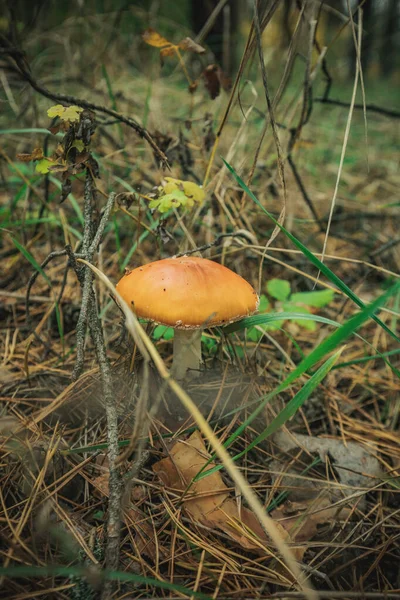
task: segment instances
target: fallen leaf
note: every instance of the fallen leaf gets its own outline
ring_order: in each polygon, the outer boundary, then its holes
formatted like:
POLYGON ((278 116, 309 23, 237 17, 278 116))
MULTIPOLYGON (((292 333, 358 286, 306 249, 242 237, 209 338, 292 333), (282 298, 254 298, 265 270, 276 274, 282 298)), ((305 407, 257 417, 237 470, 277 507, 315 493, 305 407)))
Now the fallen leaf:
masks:
MULTIPOLYGON (((243 508, 239 511, 237 504, 224 483, 220 473, 216 472, 192 484, 193 479, 209 460, 210 456, 207 451, 203 440, 199 432, 195 431, 186 441, 176 441, 170 451, 170 456, 161 460, 152 467, 154 471, 165 485, 172 488, 183 492, 191 485, 187 494, 182 497, 184 510, 191 516, 193 520, 212 529, 218 528, 246 550, 255 551, 265 556, 268 552, 264 546, 268 543, 266 535, 255 515, 248 508, 243 508)), ((211 462, 207 468, 211 468, 216 465, 211 462)))
POLYGON ((288 532, 292 540, 299 542, 309 541, 315 536, 318 530, 318 526, 327 523, 332 523, 336 522, 339 515, 342 519, 349 514, 349 509, 343 506, 339 507, 332 504, 329 498, 320 498, 316 499, 312 499, 307 502, 292 502, 288 501, 280 507, 271 512, 270 516, 288 532))
POLYGON ((220 92, 220 80, 218 76, 218 66, 216 64, 207 66, 203 72, 203 76, 205 81, 205 86, 209 94, 211 99, 214 99, 219 96, 220 92))
MULTIPOLYGON (((330 485, 330 496, 332 502, 346 496, 350 496, 359 490, 364 488, 372 487, 383 474, 378 459, 361 445, 354 442, 349 442, 345 445, 341 439, 314 437, 297 434, 288 434, 284 432, 278 432, 273 439, 275 444, 286 453, 286 459, 278 458, 271 467, 272 470, 294 474, 289 476, 284 475, 280 482, 281 487, 297 488, 295 500, 313 497, 319 493, 321 488, 321 480, 308 482, 296 478, 295 474, 299 475, 299 470, 294 463, 289 469, 281 465, 284 461, 292 462, 292 458, 288 458, 288 454, 302 450, 310 454, 319 456, 324 464, 328 458, 339 479, 338 489, 330 485)), ((358 497, 356 500, 358 508, 362 510, 365 503, 365 497, 358 497)))
POLYGON ((48 128, 48 132, 49 131, 54 135, 55 135, 60 131, 61 127, 61 123, 59 121, 59 123, 53 126, 48 128))

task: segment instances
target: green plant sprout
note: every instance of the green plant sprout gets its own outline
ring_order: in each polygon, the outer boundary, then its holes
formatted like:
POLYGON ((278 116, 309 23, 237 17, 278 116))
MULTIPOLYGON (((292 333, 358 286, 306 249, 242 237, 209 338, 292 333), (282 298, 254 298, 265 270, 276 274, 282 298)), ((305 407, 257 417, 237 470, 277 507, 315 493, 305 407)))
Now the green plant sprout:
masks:
POLYGON ((149 204, 149 208, 157 210, 161 213, 165 213, 174 208, 184 207, 185 208, 192 208, 195 203, 201 204, 205 198, 205 193, 203 189, 193 182, 180 180, 169 177, 165 177, 165 182, 157 188, 157 197, 151 200, 149 204))
MULTIPOLYGON (((313 313, 314 309, 321 308, 329 304, 333 300, 334 294, 333 290, 327 289, 318 291, 291 293, 290 282, 277 278, 269 280, 266 284, 265 289, 269 296, 275 300, 273 307, 265 294, 260 295, 259 313, 278 312, 291 312, 309 314, 313 313)), ((249 328, 247 334, 248 339, 254 342, 258 342, 263 335, 263 331, 272 331, 280 329, 285 321, 285 319, 266 324, 262 324, 249 328)), ((311 331, 315 331, 317 326, 315 321, 295 318, 292 322, 311 331)))

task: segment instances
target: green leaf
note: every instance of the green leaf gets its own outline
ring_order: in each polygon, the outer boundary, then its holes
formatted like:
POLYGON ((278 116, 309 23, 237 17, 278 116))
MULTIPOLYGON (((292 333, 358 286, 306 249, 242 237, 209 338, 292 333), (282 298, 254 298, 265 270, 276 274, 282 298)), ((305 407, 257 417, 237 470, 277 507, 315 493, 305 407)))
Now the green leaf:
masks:
MULTIPOLYGON (((240 186, 258 206, 286 236, 308 259, 316 267, 333 283, 356 304, 361 308, 367 307, 358 296, 330 269, 323 263, 299 240, 292 234, 271 215, 260 202, 228 162, 222 159, 227 168, 232 174, 240 186)), ((377 316, 372 313, 372 319, 377 323, 393 338, 400 343, 400 337, 394 332, 377 316)))
POLYGON ((280 279, 272 279, 267 282, 266 287, 267 290, 270 295, 277 300, 282 301, 286 300, 290 293, 290 284, 288 281, 280 279))
POLYGON ((305 319, 330 325, 337 327, 341 327, 341 324, 335 321, 318 315, 310 314, 304 314, 296 308, 296 312, 274 312, 254 315, 238 321, 223 328, 223 331, 228 334, 248 328, 257 325, 269 324, 287 320, 305 319))
POLYGON ((319 308, 327 305, 333 301, 334 295, 334 291, 329 289, 316 291, 295 293, 291 295, 290 300, 293 303, 301 304, 312 307, 319 308))
POLYGON ((202 347, 203 345, 205 349, 208 354, 212 354, 216 352, 217 348, 217 341, 213 338, 210 337, 203 334, 201 337, 201 341, 202 347))
POLYGON ((71 148, 75 148, 79 151, 77 152, 81 152, 84 150, 85 146, 83 141, 79 139, 75 139, 73 143, 71 144, 71 148))
POLYGON ((154 340, 158 340, 162 338, 166 340, 171 340, 174 336, 174 328, 163 325, 157 325, 154 330, 152 336, 154 340))
POLYGON ((81 111, 82 113, 84 108, 74 105, 66 107, 60 105, 55 105, 51 107, 47 110, 47 114, 50 118, 59 117, 61 120, 66 121, 74 122, 79 120, 81 111))
POLYGON ((182 190, 184 193, 186 198, 186 202, 189 206, 193 206, 194 202, 201 203, 205 200, 205 193, 202 187, 201 187, 194 182, 176 179, 169 177, 165 177, 166 183, 161 186, 167 195, 175 190, 182 190))
POLYGON ((150 200, 149 207, 157 210, 161 213, 165 213, 174 207, 177 208, 181 206, 186 204, 187 199, 183 191, 177 189, 172 192, 168 194, 165 194, 156 199, 150 200))
POLYGON ((265 312, 270 309, 270 303, 267 298, 266 295, 262 294, 261 293, 259 304, 258 312, 261 313, 265 312))
MULTIPOLYGON (((283 306, 284 310, 290 312, 302 313, 303 314, 310 315, 310 310, 306 307, 297 305, 291 301, 292 296, 289 301, 284 303, 283 306)), ((316 322, 313 320, 307 319, 293 318, 293 322, 311 331, 316 331, 316 322)))
POLYGON ((42 174, 45 174, 49 172, 49 168, 54 164, 54 162, 46 158, 44 158, 37 162, 35 169, 37 173, 38 172, 42 174))
MULTIPOLYGON (((64 577, 85 577, 91 574, 87 567, 63 566, 49 565, 44 567, 40 566, 23 566, 18 566, 0 567, 0 576, 4 577, 20 579, 21 578, 64 577)), ((155 588, 170 590, 175 594, 181 594, 186 597, 198 598, 201 600, 211 600, 211 597, 203 593, 192 590, 181 585, 158 579, 149 578, 144 576, 129 572, 99 570, 99 575, 107 580, 125 582, 133 582, 137 585, 144 586, 151 586, 155 588)))

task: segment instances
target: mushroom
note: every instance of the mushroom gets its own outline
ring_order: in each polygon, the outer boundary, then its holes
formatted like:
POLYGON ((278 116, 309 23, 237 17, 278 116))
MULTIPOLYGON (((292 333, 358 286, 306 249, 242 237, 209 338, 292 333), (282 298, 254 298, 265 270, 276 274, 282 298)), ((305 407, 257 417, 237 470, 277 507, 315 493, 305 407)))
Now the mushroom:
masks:
POLYGON ((207 259, 183 256, 178 258, 169 258, 146 264, 131 271, 122 277, 116 287, 121 296, 139 317, 174 328, 173 361, 172 369, 177 379, 183 379, 189 369, 198 374, 201 366, 201 335, 202 329, 231 323, 251 314, 257 310, 259 301, 258 295, 248 282, 226 267, 207 259))

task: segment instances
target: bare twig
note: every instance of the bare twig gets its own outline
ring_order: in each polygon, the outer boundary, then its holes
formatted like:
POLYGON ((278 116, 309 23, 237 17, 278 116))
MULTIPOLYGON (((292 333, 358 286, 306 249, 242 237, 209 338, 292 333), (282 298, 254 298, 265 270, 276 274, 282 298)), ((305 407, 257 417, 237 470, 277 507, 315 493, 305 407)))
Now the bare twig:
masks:
MULTIPOLYGON (((392 109, 388 109, 383 107, 378 106, 375 104, 366 104, 365 109, 369 112, 373 112, 385 116, 400 119, 400 112, 392 109)), ((346 108, 350 108, 351 104, 347 102, 323 97, 318 97, 313 100, 316 102, 324 104, 328 104, 342 107, 346 108)), ((360 103, 355 103, 352 109, 364 110, 364 104, 360 103)))
MULTIPOLYGON (((88 169, 85 184, 84 211, 85 226, 84 224, 84 234, 82 244, 82 257, 91 262, 100 242, 110 215, 114 202, 115 194, 111 194, 108 200, 102 217, 96 232, 93 237, 92 230, 92 202, 93 182, 91 174, 88 169)), ((87 324, 88 322, 89 306, 94 299, 94 293, 92 288, 93 276, 90 270, 79 266, 75 264, 74 268, 81 284, 82 290, 82 295, 81 308, 76 329, 77 353, 76 363, 73 373, 73 380, 77 380, 83 370, 84 362, 84 350, 87 324)))
POLYGON ((238 231, 232 233, 222 234, 218 235, 212 242, 205 244, 189 251, 186 251, 175 255, 175 257, 187 256, 193 254, 197 252, 203 252, 213 247, 221 245, 222 240, 226 238, 230 238, 241 237, 247 240, 249 239, 249 235, 244 231, 238 231))

